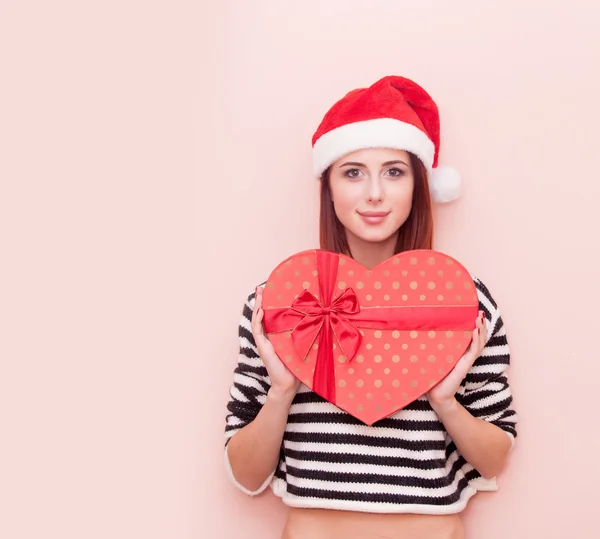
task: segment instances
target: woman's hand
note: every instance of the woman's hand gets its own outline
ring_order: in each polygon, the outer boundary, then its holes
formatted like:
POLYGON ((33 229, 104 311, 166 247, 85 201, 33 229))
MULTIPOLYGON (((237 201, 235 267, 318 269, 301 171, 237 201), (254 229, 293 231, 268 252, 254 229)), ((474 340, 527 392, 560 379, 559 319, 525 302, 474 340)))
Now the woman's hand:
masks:
POLYGON ((472 341, 469 347, 465 353, 446 377, 429 391, 427 395, 430 403, 434 409, 442 409, 453 405, 455 400, 455 395, 459 388, 461 383, 466 376, 475 361, 480 355, 486 343, 487 339, 486 319, 484 314, 481 310, 476 321, 476 327, 473 333, 472 341))
POLYGON ((300 382, 286 366, 281 361, 277 355, 273 346, 267 337, 265 333, 263 324, 264 312, 262 308, 263 289, 257 286, 255 302, 251 323, 252 333, 257 346, 258 352, 268 372, 271 382, 271 388, 268 394, 278 397, 285 397, 291 401, 297 392, 300 386, 300 382))

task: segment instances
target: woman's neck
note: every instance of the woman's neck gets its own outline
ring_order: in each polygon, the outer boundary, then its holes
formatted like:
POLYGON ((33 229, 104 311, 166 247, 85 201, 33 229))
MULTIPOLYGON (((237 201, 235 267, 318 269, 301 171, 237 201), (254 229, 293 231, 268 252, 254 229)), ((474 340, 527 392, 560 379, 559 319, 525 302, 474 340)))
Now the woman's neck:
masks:
POLYGON ((376 266, 394 255, 395 248, 397 240, 397 235, 394 235, 387 239, 381 242, 372 242, 366 241, 347 233, 348 244, 353 258, 359 263, 368 269, 372 269, 376 266))

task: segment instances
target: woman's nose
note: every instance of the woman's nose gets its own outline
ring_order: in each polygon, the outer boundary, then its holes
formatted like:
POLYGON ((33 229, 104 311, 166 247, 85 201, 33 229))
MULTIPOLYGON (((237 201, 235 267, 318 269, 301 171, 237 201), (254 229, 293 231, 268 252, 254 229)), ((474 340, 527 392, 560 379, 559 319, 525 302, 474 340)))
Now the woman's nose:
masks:
POLYGON ((368 193, 368 202, 381 202, 383 199, 383 191, 381 183, 378 178, 369 182, 368 193))

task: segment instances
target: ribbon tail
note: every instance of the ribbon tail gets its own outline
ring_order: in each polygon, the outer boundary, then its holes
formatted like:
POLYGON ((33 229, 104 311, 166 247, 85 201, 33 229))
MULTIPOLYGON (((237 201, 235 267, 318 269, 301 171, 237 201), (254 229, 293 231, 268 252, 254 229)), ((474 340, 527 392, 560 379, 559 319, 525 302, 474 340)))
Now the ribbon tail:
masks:
POLYGON ((333 340, 331 326, 328 319, 323 326, 319 338, 317 357, 313 379, 313 391, 320 395, 327 400, 334 403, 336 397, 334 364, 332 350, 333 340))

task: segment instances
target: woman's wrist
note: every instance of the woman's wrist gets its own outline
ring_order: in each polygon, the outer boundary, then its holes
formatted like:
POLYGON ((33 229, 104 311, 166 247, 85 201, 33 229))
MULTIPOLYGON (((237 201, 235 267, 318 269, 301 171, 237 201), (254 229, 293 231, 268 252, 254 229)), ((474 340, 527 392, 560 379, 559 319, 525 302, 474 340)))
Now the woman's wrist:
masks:
POLYGON ((272 386, 267 393, 267 401, 275 402, 282 405, 289 407, 294 399, 296 392, 296 388, 283 388, 272 386))
POLYGON ((455 397, 451 397, 440 401, 430 399, 430 404, 433 409, 443 423, 444 418, 453 413, 459 408, 459 404, 455 397))

